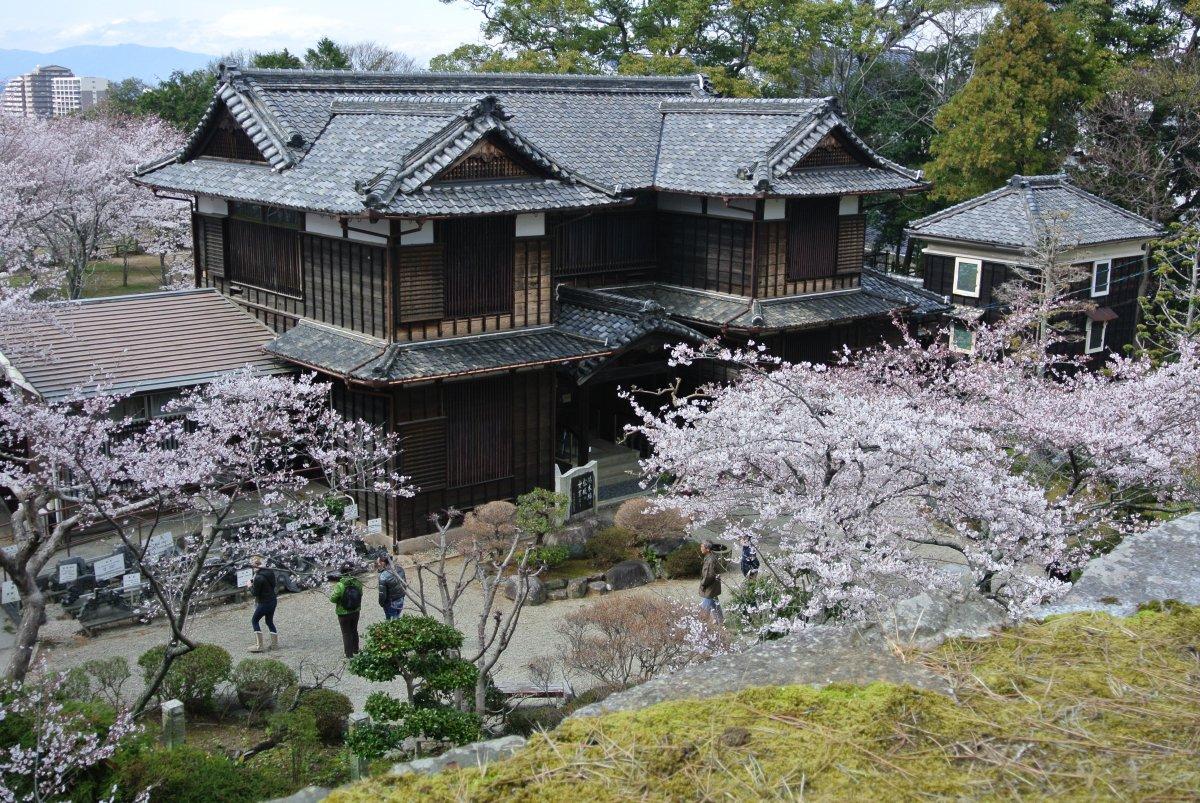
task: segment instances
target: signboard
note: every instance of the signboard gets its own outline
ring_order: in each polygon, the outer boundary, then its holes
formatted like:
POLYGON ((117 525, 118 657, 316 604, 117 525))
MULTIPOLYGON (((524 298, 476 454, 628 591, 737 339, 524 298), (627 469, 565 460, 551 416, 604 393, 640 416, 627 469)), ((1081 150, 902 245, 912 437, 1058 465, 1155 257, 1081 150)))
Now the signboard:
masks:
POLYGON ((124 575, 122 584, 124 589, 135 589, 140 588, 141 582, 141 577, 140 572, 131 572, 124 575))
POLYGON ((78 568, 77 563, 63 563, 58 566, 58 583, 65 585, 74 582, 78 576, 78 568))
POLYGON ((156 558, 161 556, 173 548, 173 534, 170 532, 164 532, 152 536, 149 540, 147 547, 147 556, 156 558))
POLYGON ((366 526, 366 534, 371 535, 377 535, 382 533, 382 518, 374 518, 368 520, 366 526))
POLYGON ((254 570, 249 568, 236 571, 236 583, 237 587, 242 588, 250 587, 253 578, 254 570))
POLYGON ((93 566, 97 581, 107 580, 123 574, 125 570, 124 554, 117 554, 96 561, 93 566))
POLYGON ((594 512, 598 501, 597 462, 593 460, 586 464, 572 469, 564 473, 555 466, 555 491, 566 495, 569 502, 567 519, 594 512))
POLYGON ((354 520, 358 518, 359 514, 359 510, 357 504, 352 501, 345 509, 343 513, 343 518, 346 520, 354 520))
POLYGON ((4 581, 0 586, 0 604, 8 604, 18 602, 19 596, 16 584, 11 581, 4 581))

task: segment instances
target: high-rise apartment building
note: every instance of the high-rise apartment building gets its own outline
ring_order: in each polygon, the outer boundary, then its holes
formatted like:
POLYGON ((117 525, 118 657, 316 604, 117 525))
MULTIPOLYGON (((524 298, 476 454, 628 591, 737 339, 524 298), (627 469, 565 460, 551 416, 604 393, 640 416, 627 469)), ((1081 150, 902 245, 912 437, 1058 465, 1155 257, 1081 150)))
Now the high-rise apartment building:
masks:
POLYGON ((56 65, 46 65, 12 79, 5 86, 1 107, 4 113, 25 116, 59 116, 89 108, 99 102, 108 91, 109 82, 102 78, 78 77, 68 68, 56 65))

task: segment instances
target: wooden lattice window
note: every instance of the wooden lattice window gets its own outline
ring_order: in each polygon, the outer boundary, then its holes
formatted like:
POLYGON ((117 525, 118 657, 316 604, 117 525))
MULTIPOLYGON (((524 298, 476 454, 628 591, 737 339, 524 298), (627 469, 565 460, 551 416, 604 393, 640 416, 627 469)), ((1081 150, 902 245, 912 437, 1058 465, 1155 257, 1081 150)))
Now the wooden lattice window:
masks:
POLYGON ((400 470, 403 475, 410 477, 412 484, 424 492, 445 488, 447 484, 447 418, 442 416, 403 423, 397 427, 400 438, 400 470))
POLYGON ((865 154, 857 147, 838 132, 831 132, 821 139, 808 155, 801 159, 792 169, 797 170, 826 167, 851 166, 863 163, 866 159, 865 154))
POLYGON ((461 487, 504 478, 512 475, 513 467, 513 405, 512 382, 506 377, 451 384, 446 386, 446 407, 449 421, 447 481, 450 487, 461 487))
POLYGON ((524 178, 532 175, 531 169, 522 158, 491 140, 481 140, 438 177, 437 181, 472 181, 509 178, 524 178))
POLYGON ((787 210, 788 242, 787 277, 788 281, 830 277, 837 271, 839 199, 834 197, 793 200, 789 201, 787 210))
POLYGON ((225 106, 221 111, 200 151, 199 155, 233 159, 244 161, 263 162, 268 161, 225 106))
POLYGON ((515 218, 511 216, 490 216, 484 217, 446 220, 440 229, 445 243, 446 308, 449 317, 454 318, 493 314, 512 313, 514 304, 514 258, 515 218))

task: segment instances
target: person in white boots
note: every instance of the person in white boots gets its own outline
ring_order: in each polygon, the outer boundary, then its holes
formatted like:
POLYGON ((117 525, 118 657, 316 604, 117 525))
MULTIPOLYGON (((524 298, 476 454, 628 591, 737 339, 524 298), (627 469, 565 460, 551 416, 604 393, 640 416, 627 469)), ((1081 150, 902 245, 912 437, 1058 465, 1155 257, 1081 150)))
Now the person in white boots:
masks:
POLYGON ((253 653, 260 653, 268 649, 277 649, 279 645, 277 632, 273 619, 277 604, 275 572, 265 566, 265 559, 257 554, 250 559, 250 565, 256 569, 251 585, 251 592, 256 602, 252 618, 252 625, 257 643, 248 650, 253 653), (269 631, 270 643, 267 647, 264 642, 264 635, 260 628, 260 622, 265 619, 269 631))

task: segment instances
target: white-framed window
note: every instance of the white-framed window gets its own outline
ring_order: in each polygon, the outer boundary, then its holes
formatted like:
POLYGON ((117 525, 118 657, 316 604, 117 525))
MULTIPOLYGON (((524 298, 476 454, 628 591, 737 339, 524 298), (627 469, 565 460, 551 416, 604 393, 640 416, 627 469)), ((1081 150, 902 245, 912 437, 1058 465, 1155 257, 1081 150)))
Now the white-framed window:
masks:
POLYGON ((1088 319, 1085 329, 1085 353, 1090 354, 1102 351, 1105 347, 1105 339, 1106 335, 1107 321, 1099 322, 1088 319))
POLYGON ((1111 279, 1111 260, 1103 260, 1093 262, 1091 294, 1094 297, 1106 296, 1109 292, 1111 279))
POLYGON ((951 326, 949 343, 951 351, 967 354, 973 353, 975 344, 975 332, 971 329, 959 322, 953 322, 951 326))
POLYGON ((954 294, 976 298, 980 297, 980 289, 982 266, 982 260, 959 257, 955 257, 955 264, 953 290, 954 294))

